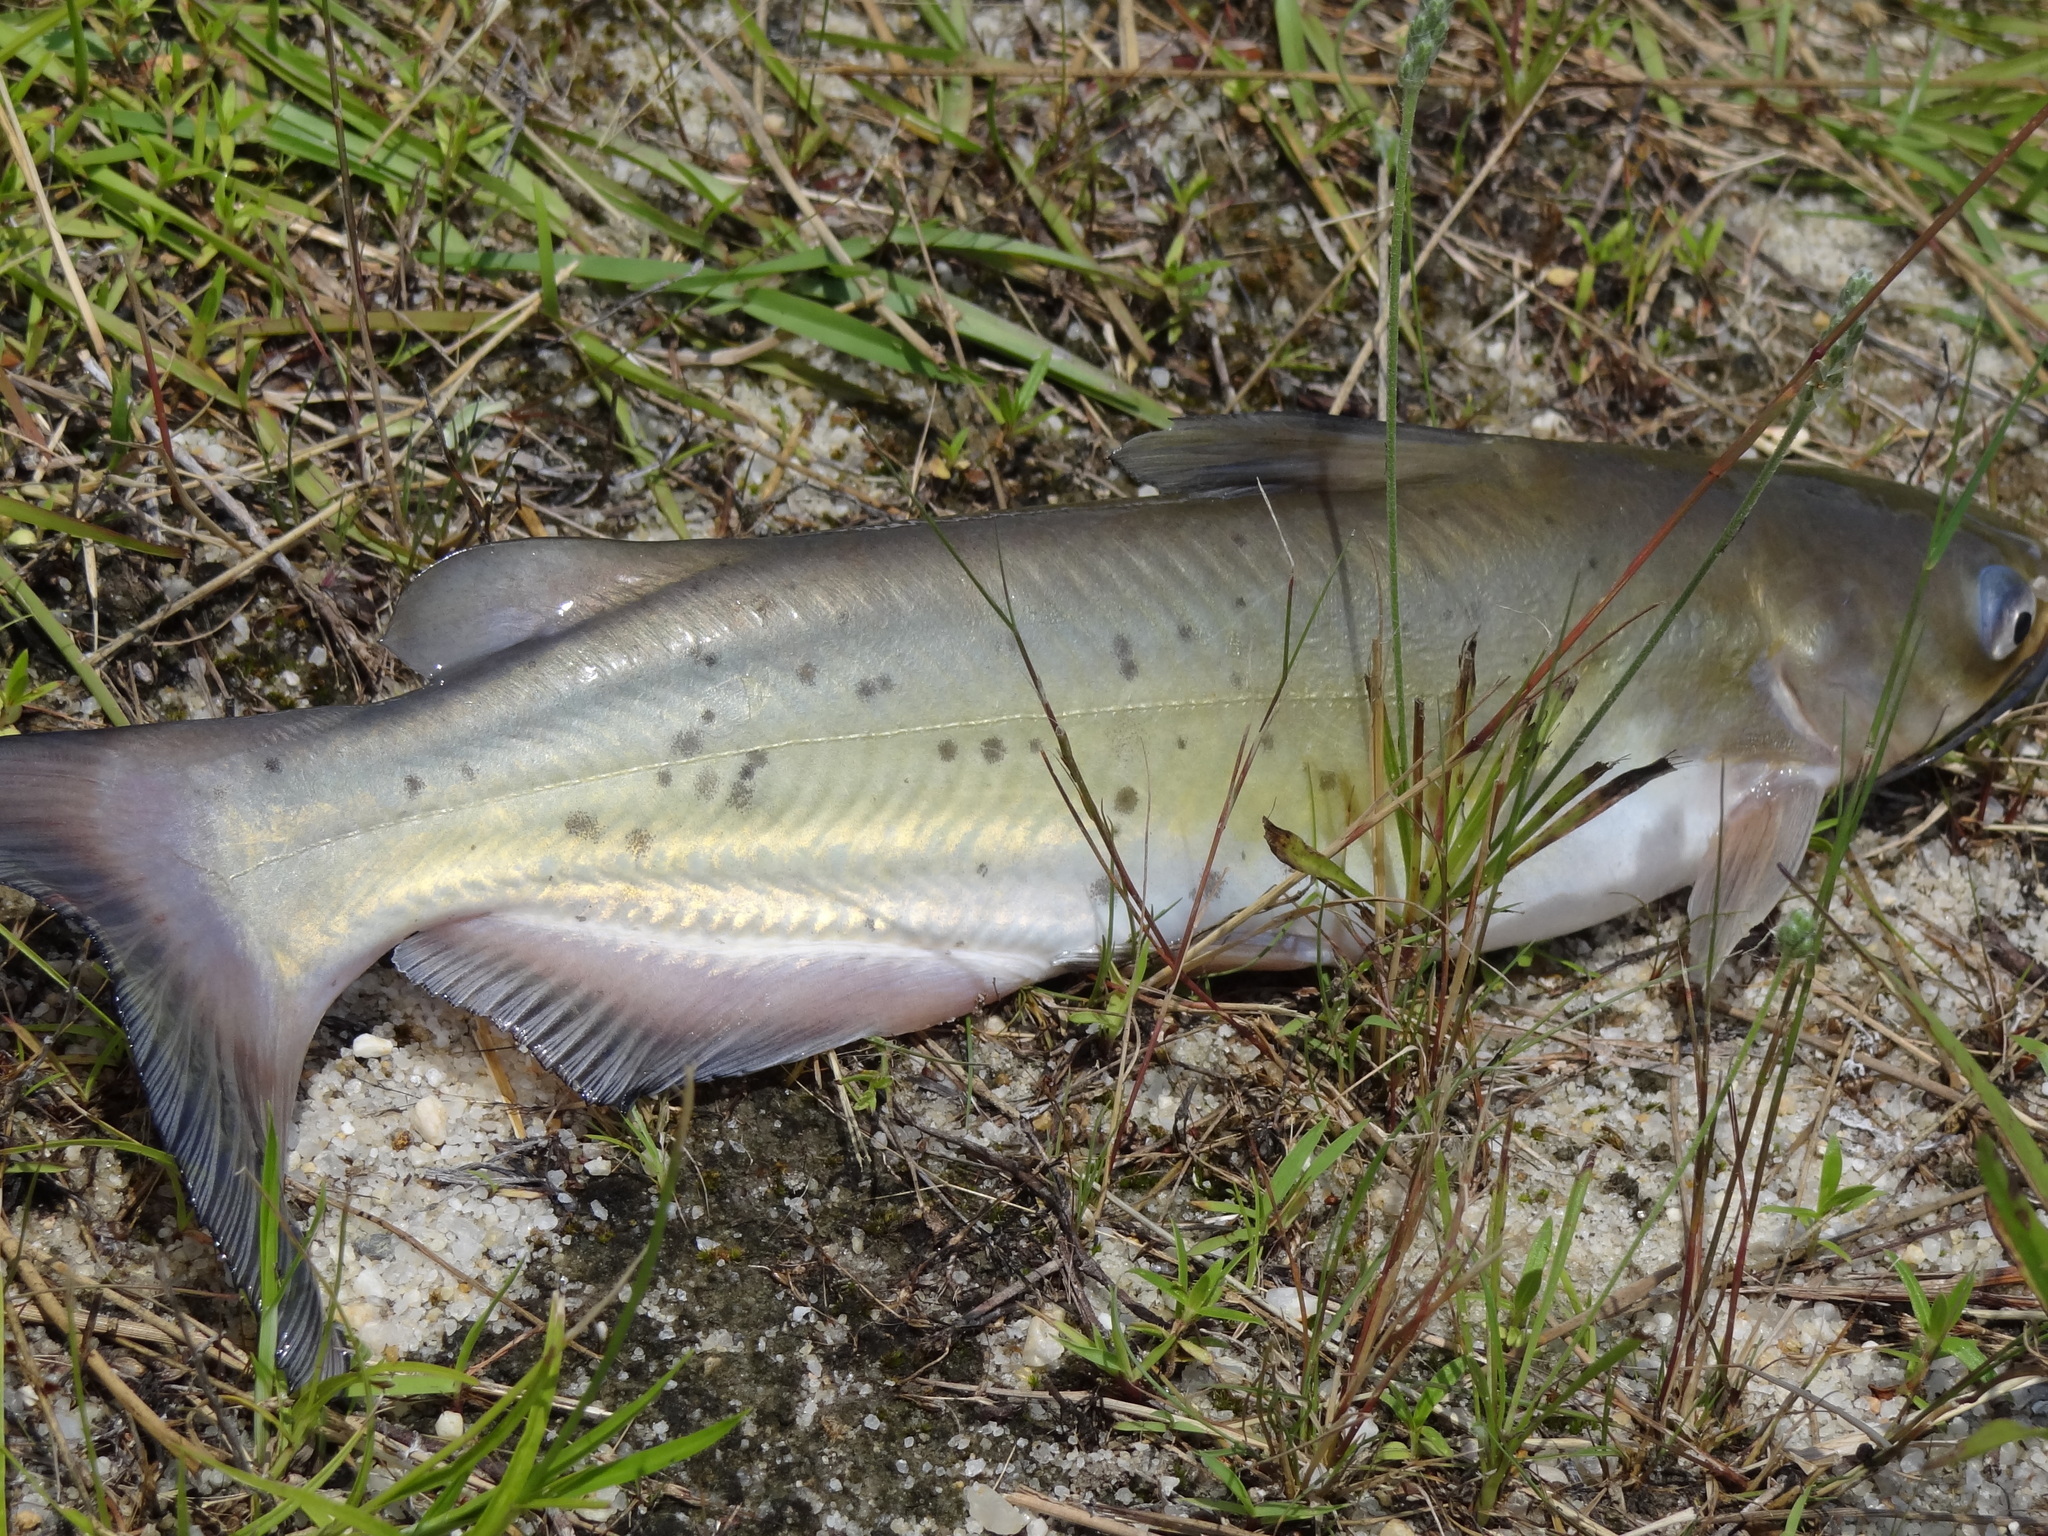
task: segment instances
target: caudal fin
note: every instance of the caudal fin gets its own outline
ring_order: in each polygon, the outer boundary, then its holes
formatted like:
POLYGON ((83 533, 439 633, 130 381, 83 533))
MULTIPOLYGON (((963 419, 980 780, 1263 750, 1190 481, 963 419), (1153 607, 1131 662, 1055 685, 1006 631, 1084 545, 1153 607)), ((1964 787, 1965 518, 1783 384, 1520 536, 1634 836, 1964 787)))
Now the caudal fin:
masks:
MULTIPOLYGON (((209 1229, 234 1280, 253 1298, 261 1294, 262 1162, 267 1131, 287 1150, 299 1065, 327 999, 300 995, 279 979, 279 967, 234 920, 212 844, 210 810, 192 783, 209 765, 320 729, 307 714, 0 738, 0 880, 80 920, 96 941, 115 981, 119 1009, 162 1141, 179 1163, 192 1205, 209 1229)), ((287 1222, 281 1255, 280 1363, 295 1383, 341 1363, 320 1289, 287 1222)))

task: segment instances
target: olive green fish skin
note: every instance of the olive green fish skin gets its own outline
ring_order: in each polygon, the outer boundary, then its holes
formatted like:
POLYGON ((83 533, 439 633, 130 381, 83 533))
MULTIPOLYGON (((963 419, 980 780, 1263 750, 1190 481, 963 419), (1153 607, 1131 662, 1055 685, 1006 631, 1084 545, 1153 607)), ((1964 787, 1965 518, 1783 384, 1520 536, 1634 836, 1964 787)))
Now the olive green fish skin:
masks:
MULTIPOLYGON (((394 618, 393 646, 438 683, 381 706, 0 741, 0 878, 81 916, 104 942, 157 1122, 240 1283, 257 1285, 255 1176, 265 1123, 287 1126, 306 1040, 338 990, 386 951, 426 986, 500 1020, 587 1095, 612 1099, 952 1018, 1131 937, 1098 858, 1047 761, 1057 717, 1127 867, 1169 941, 1224 918, 1278 879, 1263 819, 1322 843, 1367 808, 1373 745, 1366 683, 1376 645, 1388 652, 1385 502, 1377 434, 1315 419, 1190 424, 1130 446, 1125 463, 1164 494, 1146 500, 740 543, 605 547, 547 540, 461 555, 422 578, 394 618), (1228 788, 1243 749, 1252 763, 1234 802, 1228 788)), ((1611 916, 1716 872, 1691 908, 1715 952, 1777 900, 1826 789, 1861 752, 1929 545, 1931 497, 1874 481, 1786 474, 1580 755, 1583 761, 1680 766, 1511 875, 1487 932, 1491 943, 1525 943, 1611 916)), ((1480 716, 1498 706, 1625 568, 1703 467, 1671 456, 1417 432, 1403 436, 1400 547, 1403 680, 1439 730, 1467 640, 1475 640, 1480 716)), ((1969 524, 1927 582, 1921 638, 1885 761, 1896 764, 1944 739, 2037 663, 2040 634, 2003 635, 2044 576, 2040 548, 2018 533, 1969 524)), ((1747 471, 1707 496, 1567 661, 1576 682, 1559 740, 1576 734, 1733 512, 1747 471)), ((1345 941, 1303 920, 1245 936, 1224 962, 1302 963, 1345 941)), ((301 1377, 324 1358, 317 1293, 300 1278, 285 1317, 287 1366, 301 1377)))
MULTIPOLYGON (((1381 630, 1384 512, 1370 500, 1285 491, 1270 502, 1160 500, 959 522, 782 540, 450 684, 380 708, 265 766, 233 757, 208 768, 216 867, 244 930, 268 934, 287 988, 336 986, 413 931, 455 918, 536 907, 581 923, 763 943, 872 943, 985 956, 983 999, 1096 952, 1110 915, 1103 872, 1045 764, 1051 706, 1152 907, 1177 938, 1193 907, 1238 748, 1279 698, 1219 847, 1201 908, 1213 922, 1272 881, 1261 818, 1325 839, 1365 809, 1369 731, 1362 678, 1381 630), (996 612, 1008 593, 1016 636, 996 612)), ((1788 477, 1584 752, 1599 760, 1788 763, 1834 775, 1838 744, 1861 745, 1928 538, 1921 499, 1788 477), (1845 585, 1841 563, 1852 548, 1867 569, 1845 585)), ((1592 501, 1562 455, 1550 478, 1478 485, 1419 477, 1404 492, 1404 671, 1414 694, 1441 703, 1465 638, 1477 635, 1483 710, 1540 660, 1574 614, 1610 585, 1690 479, 1654 462, 1626 489, 1592 501)), ((2027 560, 2024 544, 1972 529, 1935 577, 1927 648, 1891 744, 1895 761, 1939 739, 1990 697, 2006 673, 1946 611, 1971 609, 1974 565, 2027 560)), ((1711 543, 1725 508, 1710 504, 1654 558, 1614 611, 1616 633, 1580 663, 1574 726, 1711 543)))

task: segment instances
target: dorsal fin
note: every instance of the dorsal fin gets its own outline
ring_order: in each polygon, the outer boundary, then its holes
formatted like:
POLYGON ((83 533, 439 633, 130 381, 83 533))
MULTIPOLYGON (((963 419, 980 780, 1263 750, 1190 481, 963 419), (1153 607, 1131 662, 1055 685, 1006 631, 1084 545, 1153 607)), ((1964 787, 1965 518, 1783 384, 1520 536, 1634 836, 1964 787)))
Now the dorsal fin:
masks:
POLYGON ((750 541, 712 540, 630 542, 590 538, 552 538, 495 543, 461 551, 433 565, 408 586, 395 606, 383 643, 429 682, 441 682, 484 657, 533 638, 558 633, 680 580, 745 557, 750 541))
MULTIPOLYGON (((1115 458, 1132 478, 1172 497, 1221 498, 1288 491, 1356 492, 1384 486, 1384 424, 1376 421, 1293 412, 1189 418, 1126 443, 1115 458)), ((1399 429, 1399 474, 1404 482, 1475 474, 1487 454, 1509 451, 1527 441, 1405 425, 1399 429)))

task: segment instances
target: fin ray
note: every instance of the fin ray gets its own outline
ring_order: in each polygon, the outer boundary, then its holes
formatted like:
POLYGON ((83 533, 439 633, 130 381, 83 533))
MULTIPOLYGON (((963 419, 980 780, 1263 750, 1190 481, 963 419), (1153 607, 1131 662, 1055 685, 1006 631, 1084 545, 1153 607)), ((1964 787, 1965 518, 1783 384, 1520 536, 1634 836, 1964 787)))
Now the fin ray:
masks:
MULTIPOLYGON (((79 920, 90 933, 114 980, 118 1013, 145 1089, 158 1137, 175 1158, 192 1206, 208 1230, 232 1279, 252 1298, 261 1294, 262 1174, 266 1136, 273 1130, 287 1151, 300 1062, 326 1002, 285 985, 236 927, 202 858, 193 852, 186 769, 218 755, 224 741, 246 745, 302 734, 315 723, 301 715, 128 728, 117 754, 98 732, 45 733, 0 741, 0 880, 79 920)), ((295 1384, 345 1363, 328 1326, 325 1299, 284 1212, 280 1262, 287 1267, 279 1314, 279 1362, 295 1384)))
POLYGON ((604 612, 705 571, 746 558, 750 541, 710 540, 635 542, 593 538, 550 538, 483 545, 458 552, 429 567, 407 586, 394 608, 382 643, 428 681, 444 681, 490 656, 528 640, 563 632, 604 612))
POLYGON ((841 940, 725 937, 578 920, 547 911, 520 910, 458 920, 417 934, 397 947, 393 962, 420 986, 497 1022, 589 1100, 618 1103, 673 1086, 693 1070, 702 1077, 733 1075, 796 1059, 869 1035, 906 1033, 956 1018, 1046 973, 1050 964, 1023 955, 841 940))
MULTIPOLYGON (((1384 427, 1381 422, 1295 412, 1276 412, 1241 416, 1191 417, 1127 442, 1114 457, 1127 474, 1169 496, 1209 499, 1292 491, 1361 492, 1384 486, 1384 427)), ((1476 472, 1477 454, 1490 440, 1473 434, 1405 425, 1400 430, 1402 480, 1476 472)))
POLYGON ((1765 918, 1791 885, 1786 870, 1796 873, 1805 856, 1825 789, 1813 769, 1780 768, 1767 771, 1754 785, 1725 808, 1720 827, 1710 842, 1688 899, 1689 947, 1694 974, 1710 977, 1741 938, 1765 918))

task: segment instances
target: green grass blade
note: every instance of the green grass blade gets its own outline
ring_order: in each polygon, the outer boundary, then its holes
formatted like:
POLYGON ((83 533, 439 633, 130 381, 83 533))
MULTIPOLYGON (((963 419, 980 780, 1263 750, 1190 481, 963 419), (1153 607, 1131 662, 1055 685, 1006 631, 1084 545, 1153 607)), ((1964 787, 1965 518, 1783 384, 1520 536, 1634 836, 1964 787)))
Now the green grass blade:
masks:
POLYGON ((744 312, 768 325, 820 343, 853 358, 915 376, 932 377, 935 370, 898 335, 786 289, 755 288, 740 306, 744 312))
POLYGON ((0 551, 0 589, 32 619, 99 705, 106 719, 114 726, 126 726, 131 723, 123 708, 93 666, 78 649, 69 632, 20 576, 10 557, 0 551))
MULTIPOLYGON (((582 1471, 548 1486, 545 1496, 549 1503, 578 1498, 653 1474, 698 1455, 716 1445, 747 1416, 741 1412, 679 1438, 607 1462, 592 1464, 582 1471)), ((651 1397, 639 1401, 639 1407, 644 1407, 651 1397)))
POLYGON ((1050 377, 1153 426, 1164 429, 1174 416, 1157 400, 1030 331, 953 294, 941 295, 926 282, 892 272, 888 280, 893 291, 902 297, 898 313, 911 314, 925 297, 943 298, 953 311, 955 327, 962 339, 1029 366, 1044 358, 1050 377))
POLYGON ((5 495, 0 495, 0 516, 63 535, 117 547, 158 558, 176 560, 184 558, 184 551, 113 530, 98 524, 78 520, 5 495))

